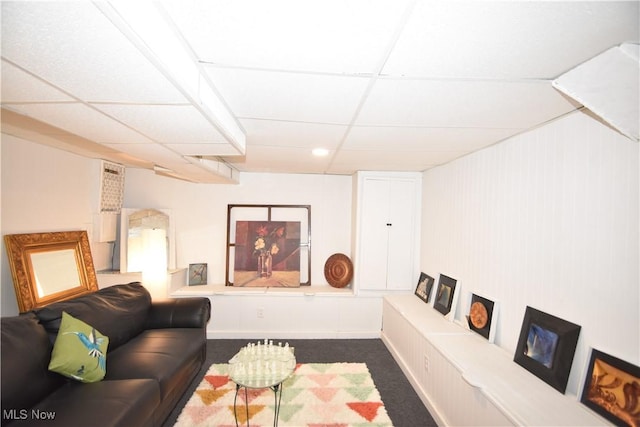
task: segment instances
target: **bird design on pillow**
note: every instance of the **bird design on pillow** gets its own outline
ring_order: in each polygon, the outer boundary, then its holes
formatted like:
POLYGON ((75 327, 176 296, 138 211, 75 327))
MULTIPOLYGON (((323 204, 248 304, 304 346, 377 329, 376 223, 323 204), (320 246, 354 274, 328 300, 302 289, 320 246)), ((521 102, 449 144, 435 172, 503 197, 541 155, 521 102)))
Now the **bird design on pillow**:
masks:
POLYGON ((100 350, 99 346, 104 342, 104 338, 96 336, 96 331, 93 327, 90 336, 88 336, 82 332, 68 332, 64 334, 72 334, 76 335, 84 346, 89 350, 88 353, 90 356, 98 359, 98 365, 102 371, 106 370, 106 359, 104 353, 100 350))

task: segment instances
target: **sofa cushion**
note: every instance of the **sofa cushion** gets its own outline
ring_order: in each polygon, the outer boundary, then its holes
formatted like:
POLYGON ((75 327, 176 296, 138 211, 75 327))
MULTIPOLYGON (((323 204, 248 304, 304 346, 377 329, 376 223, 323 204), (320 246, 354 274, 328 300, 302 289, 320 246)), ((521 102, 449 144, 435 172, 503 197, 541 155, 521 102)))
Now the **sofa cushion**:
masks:
POLYGON ((210 319, 211 307, 211 303, 208 298, 196 297, 190 298, 179 298, 167 300, 154 301, 150 310, 147 321, 147 329, 182 328, 206 328, 207 323, 210 319))
POLYGON ((63 311, 61 325, 53 349, 49 369, 70 378, 83 382, 91 383, 102 380, 106 372, 106 358, 109 339, 90 325, 76 318, 63 311))
POLYGON ((151 305, 151 298, 149 293, 138 281, 127 284, 117 285, 101 289, 95 292, 69 300, 52 304, 34 311, 49 333, 50 338, 53 343, 59 331, 63 310, 72 316, 85 322, 109 337, 111 350, 115 349, 137 335, 144 330, 147 316, 151 305))
POLYGON ((189 328, 147 330, 123 346, 109 354, 109 367, 105 379, 109 380, 129 378, 144 378, 155 379, 160 385, 161 396, 163 400, 170 396, 177 390, 182 394, 182 388, 186 387, 199 370, 204 359, 206 350, 205 341, 202 330, 189 328))
MULTIPOLYGON (((2 318, 0 327, 1 337, 0 347, 1 351, 1 406, 3 411, 19 411, 29 409, 38 402, 64 384, 65 379, 61 376, 47 370, 52 347, 46 332, 33 313, 27 313, 22 315, 2 318)), ((2 425, 9 421, 2 417, 2 425)))
POLYGON ((134 379, 118 381, 104 381, 88 384, 71 381, 46 398, 31 409, 22 413, 24 419, 13 422, 9 426, 34 425, 40 425, 50 427, 77 427, 96 426, 105 427, 118 426, 122 427, 137 426, 154 426, 155 413, 160 404, 160 394, 157 382, 152 380, 134 379))

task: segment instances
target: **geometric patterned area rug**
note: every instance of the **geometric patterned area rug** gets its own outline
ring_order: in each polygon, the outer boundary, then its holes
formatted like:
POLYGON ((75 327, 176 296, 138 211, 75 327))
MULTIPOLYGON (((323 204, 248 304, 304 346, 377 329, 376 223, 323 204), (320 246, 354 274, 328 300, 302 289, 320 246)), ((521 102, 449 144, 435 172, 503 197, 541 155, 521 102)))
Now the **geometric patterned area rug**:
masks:
MULTIPOLYGON (((328 364, 310 363, 308 364, 297 364, 294 372, 283 384, 278 423, 280 427, 391 427, 392 423, 365 363, 332 363, 328 364)), ((235 385, 228 377, 228 364, 213 364, 178 417, 175 427, 235 427, 234 407, 235 385)), ((274 426, 274 391, 270 389, 248 389, 249 425, 259 427, 274 426)), ((247 425, 247 417, 244 388, 240 388, 237 398, 238 425, 247 425)))

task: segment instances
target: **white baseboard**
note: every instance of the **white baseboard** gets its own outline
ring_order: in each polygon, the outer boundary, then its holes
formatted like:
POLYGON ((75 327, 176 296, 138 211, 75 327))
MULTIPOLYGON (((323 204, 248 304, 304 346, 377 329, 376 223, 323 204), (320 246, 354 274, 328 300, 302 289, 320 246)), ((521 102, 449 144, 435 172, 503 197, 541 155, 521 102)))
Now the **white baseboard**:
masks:
POLYGON ((274 332, 264 331, 213 331, 207 330, 207 339, 262 339, 266 338, 271 339, 375 339, 380 338, 381 331, 343 331, 339 332, 333 331, 312 331, 308 332, 292 331, 278 331, 274 332))

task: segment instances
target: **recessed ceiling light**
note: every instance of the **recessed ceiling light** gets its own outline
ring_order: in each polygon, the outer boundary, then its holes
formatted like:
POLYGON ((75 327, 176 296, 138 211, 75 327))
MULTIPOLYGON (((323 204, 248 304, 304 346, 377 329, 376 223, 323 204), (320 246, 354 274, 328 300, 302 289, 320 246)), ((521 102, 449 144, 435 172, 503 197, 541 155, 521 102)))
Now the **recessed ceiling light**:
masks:
POLYGON ((315 156, 321 157, 326 156, 329 154, 329 150, 324 148, 316 148, 312 150, 312 154, 315 156))

